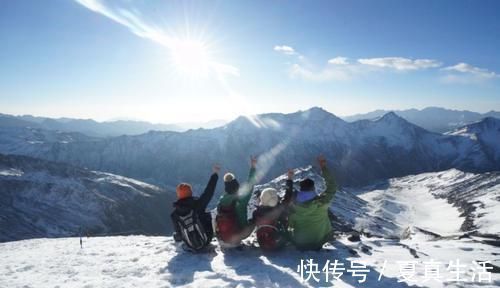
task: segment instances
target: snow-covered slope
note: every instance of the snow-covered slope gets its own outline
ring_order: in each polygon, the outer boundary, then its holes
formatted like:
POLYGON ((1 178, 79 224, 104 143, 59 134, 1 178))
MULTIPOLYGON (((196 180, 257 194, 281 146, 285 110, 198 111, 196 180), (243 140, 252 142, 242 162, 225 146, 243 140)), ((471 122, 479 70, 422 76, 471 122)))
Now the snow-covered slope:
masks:
POLYGON ((8 156, 0 154, 0 242, 37 237, 59 237, 90 233, 94 234, 107 233, 134 233, 167 234, 171 232, 170 222, 164 219, 168 219, 173 199, 171 193, 154 186, 128 178, 112 174, 87 170, 59 163, 21 156, 8 156))
POLYGON ((392 179, 359 189, 347 189, 348 192, 366 201, 366 205, 363 209, 367 215, 357 215, 353 222, 357 230, 388 236, 401 236, 409 230, 416 227, 442 236, 455 235, 459 233, 465 233, 479 235, 496 235, 500 238, 500 172, 495 172, 480 174, 467 173, 454 169, 445 171, 415 175, 392 179), (390 218, 390 226, 384 221, 390 218))
MULTIPOLYGON (((19 137, 5 145, 0 145, 1 152, 30 155, 118 174, 156 184, 176 185, 180 181, 203 185, 208 171, 213 163, 217 162, 238 175, 247 175, 247 164, 249 155, 260 155, 266 169, 263 180, 268 181, 281 173, 286 167, 298 167, 308 165, 315 156, 322 153, 330 160, 341 184, 361 186, 371 183, 375 180, 454 168, 471 171, 490 171, 500 169, 500 159, 493 157, 489 150, 499 147, 499 138, 486 142, 462 135, 443 135, 429 132, 410 123, 391 112, 378 119, 348 123, 320 108, 288 114, 266 114, 251 118, 241 117, 221 128, 192 130, 184 133, 168 132, 152 132, 137 136, 125 136, 94 141, 73 141, 66 143, 45 141, 38 150, 19 137)), ((0 132, 0 144, 5 135, 0 132)), ((491 133, 487 129, 478 134, 491 133)))
POLYGON ((127 236, 129 237, 99 237, 83 238, 83 249, 80 248, 78 238, 48 239, 27 240, 0 244, 0 256, 2 260, 0 267, 0 287, 206 287, 318 287, 322 286, 349 287, 463 287, 497 287, 500 283, 500 274, 492 274, 491 282, 470 281, 473 275, 470 270, 460 276, 468 281, 464 283, 447 282, 443 283, 432 280, 424 282, 424 263, 432 259, 436 262, 440 262, 441 277, 445 280, 454 276, 444 268, 450 261, 454 261, 458 258, 469 267, 473 267, 472 260, 492 259, 490 247, 485 244, 474 242, 469 239, 428 241, 423 239, 400 242, 388 239, 361 237, 361 242, 351 242, 343 237, 327 245, 322 252, 299 252, 290 247, 280 253, 264 254, 257 248, 249 247, 242 250, 222 251, 217 246, 212 253, 200 254, 192 254, 184 251, 176 245, 171 237, 127 236), (359 283, 362 277, 353 277, 352 272, 343 271, 339 281, 327 283, 322 269, 329 259, 332 263, 337 260, 345 265, 339 268, 350 269, 351 261, 357 261, 365 264, 367 270, 365 283, 359 283), (417 261, 413 282, 405 281, 400 282, 399 264, 395 261, 417 261), (314 275, 319 281, 311 277, 307 281, 303 281, 297 269, 301 262, 312 259, 320 272, 314 275), (418 245, 417 258, 411 254, 409 245, 418 245), (381 272, 383 276, 378 280, 381 272))
MULTIPOLYGON (((253 235, 241 250, 222 250, 214 239, 211 251, 203 254, 193 254, 185 251, 169 237, 149 237, 143 236, 83 238, 83 248, 80 248, 79 238, 45 239, 25 240, 0 244, 0 287, 213 287, 317 287, 321 286, 354 287, 498 287, 500 283, 499 233, 498 220, 500 175, 496 173, 479 175, 450 170, 445 172, 423 174, 394 179, 369 187, 338 191, 332 208, 336 239, 325 245, 321 252, 300 252, 289 246, 280 252, 263 254, 256 245, 253 235), (339 262, 339 280, 334 280, 331 273, 327 282, 323 268, 336 260, 339 262), (311 276, 306 267, 302 278, 299 267, 308 260, 317 265, 318 272, 311 276), (457 258, 463 267, 460 274, 461 283, 453 280, 457 276, 453 271, 457 258), (439 270, 440 282, 430 278, 429 266, 439 270), (476 263, 489 260, 487 275, 476 263), (366 273, 351 267, 352 263, 365 265, 366 273), (469 204, 477 207, 475 211, 466 210, 469 204), (471 221, 472 225, 464 226, 463 221, 471 221), (367 281, 362 282, 364 273, 367 281)), ((295 183, 307 176, 316 180, 318 193, 325 189, 324 180, 310 167, 295 170, 295 183)), ((285 174, 270 182, 256 187, 255 192, 270 186, 283 190, 285 174)), ((14 168, 1 170, 4 176, 19 177, 24 172, 14 168)), ((249 209, 256 205, 254 197, 249 209)))
MULTIPOLYGON (((499 174, 473 174, 451 170, 443 172, 422 174, 394 179, 370 187, 337 191, 332 208, 336 239, 325 245, 321 252, 300 252, 288 246, 282 252, 263 254, 252 236, 241 250, 222 250, 214 239, 211 251, 203 254, 193 254, 185 251, 169 237, 149 237, 143 236, 83 238, 83 249, 79 244, 79 238, 45 239, 27 240, 0 244, 0 287, 248 287, 359 287, 498 287, 500 283, 500 266, 498 228, 498 218, 495 214, 499 207, 499 174), (336 260, 341 263, 339 280, 334 280, 330 273, 328 283, 323 268, 336 260), (317 265, 318 272, 311 276, 306 267, 302 278, 299 267, 308 260, 317 265), (459 276, 463 282, 454 281, 453 267, 458 259, 463 267, 459 276), (487 265, 490 279, 481 274, 482 270, 475 262, 490 261, 487 265), (438 267, 440 282, 430 278, 429 267, 438 267), (352 262, 365 265, 366 272, 353 272, 352 262), (464 202, 477 206, 474 213, 466 214, 464 202), (462 225, 464 221, 472 221, 474 229, 462 225), (364 273, 367 281, 362 282, 364 273), (484 231, 495 235, 485 235, 484 231)), ((316 180, 318 193, 325 189, 324 180, 310 167, 295 170, 295 183, 307 176, 316 180)), ((254 208, 257 192, 270 186, 283 190, 285 174, 265 184, 257 186, 250 210, 254 208)), ((20 170, 4 170, 4 174, 20 175, 20 170)))

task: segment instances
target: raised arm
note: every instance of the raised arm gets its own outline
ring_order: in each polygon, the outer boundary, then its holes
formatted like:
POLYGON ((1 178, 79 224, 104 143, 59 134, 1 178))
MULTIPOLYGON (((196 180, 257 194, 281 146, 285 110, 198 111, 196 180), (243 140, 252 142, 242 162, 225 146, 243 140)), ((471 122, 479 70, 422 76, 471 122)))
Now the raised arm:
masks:
POLYGON ((212 198, 214 194, 216 186, 218 179, 218 174, 220 170, 220 166, 216 164, 216 165, 213 166, 213 173, 210 178, 204 191, 200 197, 199 199, 200 207, 201 210, 205 210, 212 198))
POLYGON ((293 181, 294 171, 291 169, 289 169, 287 173, 286 188, 286 190, 285 195, 283 200, 283 204, 287 205, 290 204, 293 198, 293 181))
POLYGON ((249 173, 248 180, 245 186, 246 188, 240 195, 242 204, 247 205, 250 200, 252 196, 252 192, 255 184, 256 184, 256 170, 257 158, 252 156, 251 159, 251 165, 249 173))
POLYGON ((251 167, 249 173, 248 179, 248 183, 252 186, 256 184, 256 170, 257 158, 253 156, 251 158, 251 167))
POLYGON ((332 200, 337 190, 337 185, 334 177, 330 172, 327 166, 327 164, 326 160, 323 156, 319 155, 318 160, 319 164, 322 171, 322 175, 325 180, 326 184, 326 190, 324 191, 319 199, 323 204, 329 204, 332 200))

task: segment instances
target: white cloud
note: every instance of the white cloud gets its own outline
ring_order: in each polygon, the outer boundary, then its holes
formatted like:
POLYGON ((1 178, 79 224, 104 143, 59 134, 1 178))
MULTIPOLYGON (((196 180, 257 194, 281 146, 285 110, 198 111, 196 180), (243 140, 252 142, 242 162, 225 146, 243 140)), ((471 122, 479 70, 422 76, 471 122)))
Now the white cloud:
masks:
POLYGON ((276 45, 274 48, 275 51, 282 53, 286 55, 295 55, 297 54, 295 50, 291 47, 286 45, 276 45))
POLYGON ((329 60, 328 61, 329 64, 338 65, 347 65, 349 64, 347 58, 345 57, 336 57, 329 60))
POLYGON ((466 63, 461 62, 453 66, 446 67, 441 70, 445 71, 456 72, 462 73, 471 74, 479 78, 486 79, 490 79, 492 78, 499 77, 500 75, 495 73, 495 72, 473 66, 466 63))
POLYGON ((381 70, 382 69, 393 69, 399 71, 411 71, 423 69, 439 67, 442 64, 437 61, 426 59, 415 59, 415 60, 399 57, 371 58, 359 59, 355 62, 349 62, 347 57, 338 56, 328 60, 326 66, 320 70, 311 68, 314 65, 307 65, 307 61, 302 61, 302 64, 293 64, 290 68, 289 73, 292 78, 300 78, 314 81, 349 80, 359 75, 366 73, 373 73, 381 70))
MULTIPOLYGON (((438 68, 442 66, 442 62, 432 59, 414 59, 399 57, 358 58, 356 62, 352 62, 346 57, 339 56, 329 59, 323 68, 319 68, 315 65, 309 62, 307 58, 296 51, 292 47, 285 45, 276 45, 274 50, 287 55, 294 56, 297 61, 290 64, 288 72, 291 78, 318 82, 350 80, 357 76, 363 74, 380 72, 385 70, 406 71, 413 71, 438 68)), ((440 78, 441 81, 448 83, 469 83, 482 81, 495 78, 500 78, 500 74, 464 63, 459 63, 455 65, 440 69, 449 73, 440 78)))
POLYGON ((357 59, 360 64, 376 67, 394 69, 400 71, 416 70, 432 68, 440 67, 443 64, 435 60, 429 59, 417 59, 413 60, 408 58, 398 57, 384 57, 380 58, 369 58, 357 59))

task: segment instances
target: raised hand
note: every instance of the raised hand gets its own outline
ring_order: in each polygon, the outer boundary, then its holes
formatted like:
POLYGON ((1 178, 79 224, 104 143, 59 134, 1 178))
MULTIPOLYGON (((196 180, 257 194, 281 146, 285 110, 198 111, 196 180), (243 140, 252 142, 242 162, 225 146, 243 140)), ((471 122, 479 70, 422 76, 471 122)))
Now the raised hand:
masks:
POLYGON ((254 168, 256 167, 257 162, 257 158, 255 156, 251 156, 251 167, 254 168))
POLYGON ((319 165, 321 169, 326 168, 327 164, 327 162, 324 156, 320 154, 317 159, 319 165))
POLYGON ((294 174, 294 170, 292 169, 288 169, 287 175, 288 179, 289 180, 293 180, 294 174))
POLYGON ((221 169, 219 164, 214 164, 212 169, 213 173, 217 174, 220 172, 220 168, 221 169))

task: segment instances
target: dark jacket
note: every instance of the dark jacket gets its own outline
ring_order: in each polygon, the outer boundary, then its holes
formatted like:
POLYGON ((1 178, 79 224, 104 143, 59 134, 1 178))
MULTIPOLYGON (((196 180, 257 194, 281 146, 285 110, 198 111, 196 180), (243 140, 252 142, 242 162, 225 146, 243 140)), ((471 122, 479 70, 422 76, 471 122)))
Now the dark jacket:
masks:
POLYGON ((207 233, 210 242, 213 237, 213 231, 211 218, 211 214, 205 211, 207 207, 214 194, 216 186, 218 180, 218 176, 215 172, 214 174, 212 174, 208 183, 204 191, 200 197, 190 197, 178 200, 173 204, 175 208, 171 215, 172 221, 174 225, 176 235, 180 235, 180 228, 174 219, 174 214, 181 216, 185 216, 193 209, 197 214, 204 227, 204 228, 207 233))

